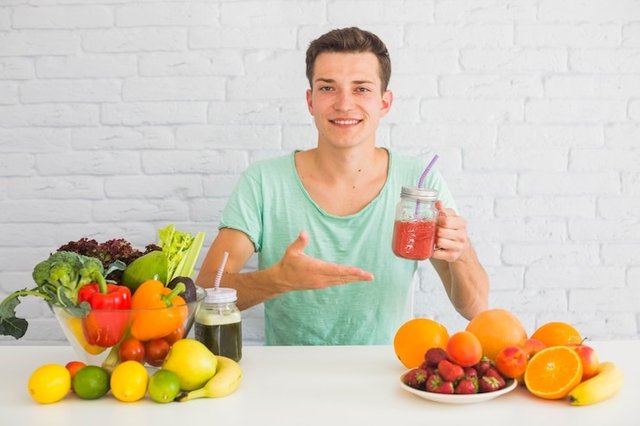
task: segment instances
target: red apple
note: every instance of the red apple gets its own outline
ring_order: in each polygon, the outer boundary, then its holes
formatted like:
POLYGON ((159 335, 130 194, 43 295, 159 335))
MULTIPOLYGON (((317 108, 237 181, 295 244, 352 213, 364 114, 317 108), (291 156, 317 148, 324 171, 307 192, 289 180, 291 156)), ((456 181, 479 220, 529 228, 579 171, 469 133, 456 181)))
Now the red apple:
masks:
POLYGON ((594 349, 589 346, 582 344, 570 344, 569 346, 573 348, 578 354, 582 362, 583 372, 582 381, 586 380, 594 376, 598 373, 599 365, 599 360, 597 355, 594 349))
POLYGON ((517 346, 509 346, 502 349, 497 355, 495 361, 496 367, 502 375, 511 378, 520 379, 526 369, 528 361, 527 355, 521 347, 517 346))
POLYGON ((533 338, 529 338, 523 343, 522 348, 529 359, 538 352, 545 348, 546 346, 544 343, 537 339, 533 338))

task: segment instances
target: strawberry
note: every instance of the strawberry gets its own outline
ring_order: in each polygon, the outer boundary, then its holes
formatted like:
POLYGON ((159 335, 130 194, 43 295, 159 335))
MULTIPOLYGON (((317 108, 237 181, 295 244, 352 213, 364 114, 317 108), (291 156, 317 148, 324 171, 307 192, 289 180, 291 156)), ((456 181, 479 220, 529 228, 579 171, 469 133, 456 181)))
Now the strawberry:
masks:
POLYGON ((403 382, 407 385, 413 388, 422 390, 425 389, 425 384, 428 377, 428 372, 420 368, 415 368, 407 372, 403 377, 403 382))
POLYGON ((479 381, 479 392, 491 392, 496 391, 505 387, 503 379, 501 383, 496 377, 488 376, 484 375, 479 381))
POLYGON ((428 377, 428 378, 425 385, 425 389, 430 392, 436 392, 437 390, 443 382, 443 380, 441 376, 437 373, 435 373, 428 377))
POLYGON ((467 367, 465 368, 464 369, 464 373, 465 377, 476 377, 477 380, 478 373, 476 369, 472 367, 467 367))
POLYGON ((453 382, 463 377, 464 375, 464 371, 462 367, 449 361, 445 359, 446 360, 441 360, 438 364, 438 371, 440 375, 445 381, 449 381, 453 382))
POLYGON ((461 378, 455 387, 455 394, 474 394, 478 392, 478 381, 476 376, 470 377, 461 378))
POLYGON ((454 386, 452 382, 450 381, 445 381, 436 389, 436 393, 447 394, 453 394, 454 392, 454 386))
POLYGON ((493 367, 493 363, 489 357, 483 356, 480 361, 476 364, 475 368, 478 374, 478 376, 483 376, 488 369, 492 367, 493 367))
POLYGON ((492 367, 486 370, 483 376, 484 377, 491 377, 496 379, 502 388, 505 386, 505 380, 503 376, 502 376, 496 368, 492 367))
POLYGON ((430 348, 425 354, 425 362, 429 365, 434 367, 438 365, 440 361, 447 358, 447 354, 445 350, 441 348, 430 348))
POLYGON ((428 373, 427 376, 427 377, 437 372, 437 365, 435 366, 428 365, 426 361, 424 361, 419 367, 419 368, 424 370, 428 373))

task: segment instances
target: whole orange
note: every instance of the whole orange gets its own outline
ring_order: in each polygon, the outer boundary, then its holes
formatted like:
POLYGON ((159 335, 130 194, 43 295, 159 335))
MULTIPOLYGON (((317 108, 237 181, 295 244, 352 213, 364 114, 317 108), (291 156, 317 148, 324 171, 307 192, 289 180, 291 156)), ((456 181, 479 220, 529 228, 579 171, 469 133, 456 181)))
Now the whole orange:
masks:
POLYGON ((559 346, 571 344, 580 344, 583 340, 581 335, 574 327, 567 323, 558 321, 554 322, 548 322, 540 326, 539 328, 535 330, 531 337, 540 341, 548 347, 555 346, 559 346))
POLYGON ((525 328, 516 316, 507 310, 503 309, 488 309, 475 316, 467 325, 466 330, 474 334, 478 339, 482 346, 483 354, 494 361, 499 351, 508 346, 522 346, 527 338, 527 334, 525 328))
POLYGON ((459 331, 450 336, 447 345, 446 351, 450 360, 463 367, 471 367, 479 362, 483 354, 482 346, 478 338, 472 333, 468 331, 459 331))
POLYGON ((435 347, 445 349, 449 338, 448 332, 445 326, 433 320, 426 318, 414 318, 401 325, 396 332, 393 343, 395 352, 398 358, 406 368, 414 368, 420 366, 424 360, 424 356, 428 349, 435 347))

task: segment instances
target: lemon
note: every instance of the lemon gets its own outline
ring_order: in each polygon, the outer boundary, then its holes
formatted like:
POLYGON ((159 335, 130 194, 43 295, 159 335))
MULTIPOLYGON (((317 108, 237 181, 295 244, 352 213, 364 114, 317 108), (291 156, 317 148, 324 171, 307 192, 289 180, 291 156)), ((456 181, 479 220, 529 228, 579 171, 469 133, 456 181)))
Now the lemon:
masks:
POLYGON ((149 395, 152 400, 159 403, 165 403, 173 401, 180 391, 180 378, 173 372, 168 370, 160 369, 155 372, 149 379, 148 390, 149 395))
POLYGON ((69 392, 71 388, 71 377, 69 372, 64 366, 56 364, 46 364, 37 368, 30 377, 28 383, 28 389, 31 396, 37 403, 46 404, 57 402, 66 396, 69 392))
POLYGON ((110 382, 112 395, 117 399, 124 402, 133 402, 142 399, 146 393, 148 381, 148 375, 147 371, 143 365, 136 361, 130 360, 122 363, 115 367, 112 373, 110 382))
POLYGON ((99 366, 91 365, 87 365, 87 366, 80 368, 75 374, 72 380, 73 389, 77 396, 83 399, 97 399, 105 395, 109 390, 109 375, 107 371, 99 366))

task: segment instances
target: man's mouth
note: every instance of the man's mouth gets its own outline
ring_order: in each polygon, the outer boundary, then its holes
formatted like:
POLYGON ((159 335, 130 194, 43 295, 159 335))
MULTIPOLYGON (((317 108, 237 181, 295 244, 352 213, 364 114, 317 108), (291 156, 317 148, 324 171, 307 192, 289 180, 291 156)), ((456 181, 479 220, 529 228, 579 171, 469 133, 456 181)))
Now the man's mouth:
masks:
POLYGON ((351 125, 355 125, 361 122, 363 120, 353 119, 336 119, 334 120, 328 120, 333 124, 346 126, 351 125))

